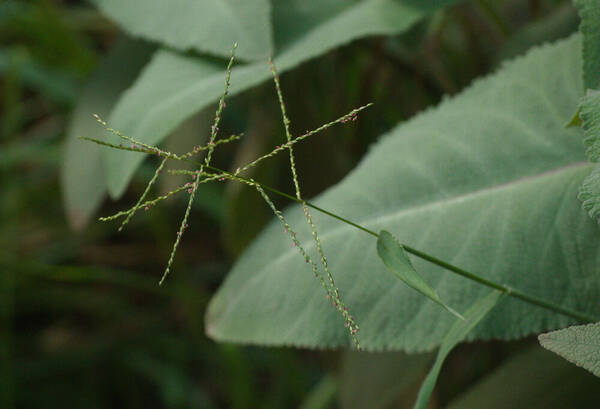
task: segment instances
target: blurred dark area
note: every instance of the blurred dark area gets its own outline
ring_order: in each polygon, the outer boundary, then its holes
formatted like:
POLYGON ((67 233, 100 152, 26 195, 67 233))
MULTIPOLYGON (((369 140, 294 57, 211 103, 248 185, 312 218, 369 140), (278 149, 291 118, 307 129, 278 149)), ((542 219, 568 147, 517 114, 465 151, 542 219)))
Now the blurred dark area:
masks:
MULTIPOLYGON (((257 193, 245 186, 222 183, 203 188, 166 285, 157 286, 186 206, 185 197, 176 197, 134 217, 123 232, 117 233, 118 224, 95 221, 73 230, 65 214, 60 174, 65 136, 80 94, 94 70, 124 33, 89 4, 81 1, 0 1, 0 408, 324 408, 411 407, 432 355, 408 356, 401 353, 367 354, 218 344, 204 336, 204 308, 236 259, 273 215, 257 193), (415 367, 408 375, 398 370, 415 367), (355 397, 371 396, 366 403, 355 397)), ((578 17, 568 1, 506 1, 470 1, 435 14, 399 37, 369 37, 337 49, 280 77, 294 133, 314 128, 370 101, 376 104, 350 126, 338 127, 297 147, 298 168, 305 195, 309 199, 345 177, 379 136, 399 123, 466 87, 473 79, 494 70, 503 60, 519 55, 535 44, 565 36, 577 30, 578 17)), ((268 82, 232 98, 223 117, 222 134, 245 132, 245 139, 217 151, 215 165, 230 170, 282 142, 284 135, 273 84, 268 82)), ((431 408, 445 407, 473 384, 485 378, 515 354, 522 354, 536 341, 527 339, 517 342, 482 342, 459 347, 445 364, 431 408)), ((95 216, 105 216, 132 206, 143 191, 157 164, 148 159, 137 173, 126 195, 117 202, 106 200, 95 216)), ((262 163, 251 177, 289 193, 294 192, 284 156, 262 163)), ((165 144, 181 150, 193 145, 196 132, 210 126, 211 117, 202 112, 180 127, 165 144)), ((167 192, 174 182, 165 181, 157 189, 167 192)), ((283 208, 291 203, 277 198, 276 204, 283 208)))

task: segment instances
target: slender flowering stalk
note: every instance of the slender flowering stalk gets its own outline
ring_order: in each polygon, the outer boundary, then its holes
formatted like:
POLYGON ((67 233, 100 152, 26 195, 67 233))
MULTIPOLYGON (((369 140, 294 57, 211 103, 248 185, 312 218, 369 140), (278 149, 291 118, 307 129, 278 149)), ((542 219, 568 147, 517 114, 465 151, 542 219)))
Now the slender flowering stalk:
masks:
POLYGON ((288 233, 291 237, 293 246, 297 248, 303 257, 306 263, 310 264, 314 275, 319 281, 327 293, 326 300, 331 300, 334 306, 342 315, 345 321, 345 326, 348 330, 357 349, 360 350, 360 344, 356 335, 359 330, 359 327, 354 320, 353 316, 348 311, 347 307, 339 299, 339 294, 336 298, 327 282, 324 279, 317 266, 305 250, 298 239, 296 233, 288 223, 284 217, 281 211, 278 210, 264 190, 260 185, 255 183, 254 186, 284 226, 284 232, 288 233))
MULTIPOLYGON (((348 122, 348 118, 356 117, 359 112, 369 107, 374 104, 370 103, 355 109, 333 121, 327 123, 311 131, 308 131, 302 135, 293 139, 289 142, 278 146, 269 153, 239 168, 235 172, 235 176, 255 166, 262 161, 272 157, 292 146, 336 124, 348 122)), ((161 157, 203 165, 200 163, 190 160, 188 154, 178 155, 150 146, 151 149, 143 148, 123 146, 118 145, 92 138, 80 136, 80 139, 88 141, 115 149, 156 155, 161 157)), ((153 200, 141 203, 140 207, 150 207, 182 191, 187 190, 187 188, 180 187, 164 195, 160 196, 153 200)), ((209 165, 204 164, 205 168, 220 172, 218 176, 211 177, 210 180, 199 182, 202 183, 226 177, 227 172, 209 165)), ((110 221, 128 214, 134 209, 129 209, 131 210, 119 212, 111 216, 98 218, 101 221, 110 221)), ((213 147, 223 143, 231 142, 240 138, 237 134, 226 139, 217 141, 213 143, 213 147)), ((132 138, 128 138, 134 142, 132 143, 142 146, 139 142, 132 138)), ((210 144, 200 148, 202 150, 209 150, 210 144)), ((185 171, 188 172, 197 172, 195 171, 185 171)))
MULTIPOLYGON (((342 116, 311 131, 307 131, 301 135, 284 144, 275 147, 272 151, 237 169, 234 174, 239 174, 255 166, 264 160, 273 157, 279 153, 296 144, 339 123, 345 123, 349 121, 349 118, 356 118, 357 114, 363 110, 373 105, 373 103, 369 103, 365 105, 355 109, 342 116)), ((185 161, 199 165, 203 164, 188 159, 192 156, 189 152, 182 155, 177 155, 170 152, 164 151, 152 146, 148 148, 134 148, 126 146, 122 146, 92 138, 80 136, 79 138, 85 140, 101 145, 116 149, 156 155, 176 160, 185 161)), ((207 150, 218 145, 240 139, 241 135, 233 135, 230 137, 198 148, 200 150, 207 150)), ((132 138, 126 137, 134 143, 141 146, 141 143, 132 138)), ((204 168, 222 171, 211 166, 205 165, 204 168)))
POLYGON ((134 207, 132 208, 130 212, 122 223, 118 230, 120 232, 129 221, 136 211, 140 208, 142 203, 161 172, 168 158, 164 158, 155 172, 152 178, 148 184, 145 190, 134 207))
MULTIPOLYGON (((302 200, 293 150, 291 145, 292 137, 290 130, 290 121, 287 115, 278 75, 272 60, 270 60, 270 65, 280 106, 287 141, 288 147, 291 171, 297 199, 301 201, 304 214, 307 221, 320 258, 321 264, 327 276, 328 284, 327 286, 321 273, 317 271, 314 262, 315 274, 319 275, 320 280, 327 292, 327 299, 331 301, 336 308, 341 312, 354 343, 357 348, 360 349, 360 345, 356 335, 359 330, 359 326, 354 321, 347 308, 342 301, 337 287, 328 265, 327 259, 325 255, 314 223, 306 203, 302 200)), ((357 113, 353 112, 350 116, 344 116, 340 121, 345 122, 349 119, 355 120, 357 113)), ((265 196, 264 191, 260 191, 264 198, 265 196)), ((286 231, 290 230, 286 227, 286 231)), ((304 255, 304 250, 301 250, 304 255)))
MULTIPOLYGON (((142 203, 137 207, 148 209, 154 206, 161 201, 165 200, 178 193, 186 191, 191 194, 192 183, 186 183, 186 184, 154 199, 142 203)), ((99 220, 104 222, 111 221, 130 214, 134 211, 134 207, 125 211, 122 211, 107 217, 100 217, 99 220)), ((228 174, 217 174, 201 173, 200 176, 208 176, 204 179, 202 179, 197 183, 201 184, 221 179, 224 177, 229 176, 228 174)), ((183 174, 194 176, 199 173, 196 171, 179 171, 183 174)), ((180 173, 178 172, 174 174, 180 173)))
MULTIPOLYGON (((211 134, 209 142, 209 147, 207 155, 205 159, 205 165, 210 165, 210 163, 214 149, 214 144, 218 131, 218 126, 220 122, 222 111, 224 107, 224 101, 228 93, 230 84, 231 70, 234 60, 234 52, 237 47, 237 43, 235 42, 227 68, 226 73, 225 89, 220 99, 216 113, 214 122, 211 128, 211 134)), ((191 209, 200 181, 200 175, 198 174, 194 180, 192 189, 184 217, 179 228, 176 239, 171 252, 167 266, 158 284, 161 285, 168 275, 177 249, 185 230, 188 226, 188 220, 191 209)), ((203 171, 204 166, 200 166, 199 173, 203 171)))
MULTIPOLYGON (((371 106, 372 102, 353 110, 339 118, 293 139, 289 142, 278 146, 269 153, 239 168, 235 172, 235 176, 255 166, 262 161, 272 157, 292 146, 297 143, 302 141, 338 123, 343 123, 348 122, 348 118, 353 118, 361 111, 371 106)), ((189 159, 189 154, 177 155, 154 147, 146 148, 122 146, 92 138, 81 136, 78 138, 115 149, 150 154, 171 159, 188 162, 202 166, 203 164, 189 159)), ((147 208, 151 207, 163 200, 167 199, 175 194, 188 189, 187 187, 180 187, 172 191, 155 199, 140 204, 140 207, 147 208)), ((230 173, 212 166, 204 164, 204 168, 219 172, 219 175, 211 176, 209 180, 202 180, 200 183, 226 178, 230 173)), ((101 221, 110 221, 129 214, 133 211, 133 208, 126 211, 119 212, 111 216, 98 218, 101 221)), ((239 139, 239 135, 234 135, 226 139, 217 141, 212 144, 213 147, 217 145, 239 139)), ((200 147, 200 150, 208 150, 211 144, 200 147)), ((189 172, 195 175, 197 171, 187 171, 180 170, 182 174, 189 172)), ((133 143, 142 146, 139 142, 132 138, 127 138, 133 141, 133 143)))
POLYGON ((171 152, 162 150, 157 147, 150 146, 150 148, 141 147, 142 143, 132 138, 128 137, 133 142, 132 145, 136 148, 128 146, 118 145, 93 138, 79 136, 79 139, 86 140, 101 145, 116 149, 156 155, 164 158, 182 161, 185 161, 200 152, 214 148, 219 145, 229 143, 240 139, 244 134, 240 134, 238 135, 231 135, 230 137, 213 142, 203 146, 194 147, 193 151, 180 155, 175 154, 171 152))
POLYGON ((311 136, 321 132, 339 123, 343 123, 347 122, 349 118, 355 117, 359 112, 373 105, 371 102, 358 108, 354 109, 345 115, 335 120, 325 124, 311 131, 307 131, 303 134, 282 145, 278 146, 269 153, 260 157, 244 166, 236 170, 235 174, 238 174, 255 166, 262 161, 268 158, 272 157, 299 142, 311 136))

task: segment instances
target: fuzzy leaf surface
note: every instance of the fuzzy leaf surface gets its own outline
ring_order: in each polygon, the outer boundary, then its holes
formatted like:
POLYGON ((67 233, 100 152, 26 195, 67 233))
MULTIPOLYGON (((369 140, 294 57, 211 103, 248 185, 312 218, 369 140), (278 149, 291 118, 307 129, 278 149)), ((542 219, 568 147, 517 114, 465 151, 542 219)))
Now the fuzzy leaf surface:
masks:
POLYGON ((539 335, 538 338, 541 345, 545 348, 556 353, 571 362, 591 372, 600 378, 600 323, 575 326, 539 335))
MULTIPOLYGON (((375 231, 385 228, 402 242, 465 269, 576 310, 600 315, 600 281, 598 277, 600 237, 597 225, 584 213, 577 198, 577 188, 592 166, 585 161, 580 129, 564 127, 582 94, 579 35, 552 45, 539 47, 476 83, 460 94, 402 124, 383 136, 357 167, 344 180, 313 200, 316 204, 375 231)), ((291 247, 278 222, 271 223, 242 255, 209 305, 206 318, 208 335, 217 340, 269 345, 292 345, 310 347, 339 347, 351 345, 343 324, 301 256, 291 247)), ((391 275, 377 257, 372 236, 317 212, 312 212, 329 264, 344 301, 360 326, 359 339, 366 350, 399 349, 410 351, 429 350, 439 345, 454 318, 391 275)), ((492 311, 468 337, 472 339, 513 339, 568 325, 573 320, 511 298, 492 311)), ((412 264, 447 303, 462 312, 490 290, 416 258, 412 264)), ((284 214, 310 253, 316 254, 301 208, 292 205, 284 214)))
POLYGON ((575 6, 578 8, 581 19, 580 31, 583 37, 583 73, 584 89, 597 89, 600 85, 600 3, 596 0, 575 0, 575 6))
POLYGON ((600 162, 600 91, 594 90, 589 90, 586 96, 582 98, 579 108, 579 116, 585 137, 584 139, 584 143, 587 148, 586 151, 586 155, 591 162, 600 162))
POLYGON ((591 218, 598 221, 600 218, 600 166, 596 166, 583 181, 579 189, 578 198, 581 200, 583 209, 587 211, 591 218))
MULTIPOLYGON (((393 0, 369 0, 358 2, 350 2, 346 0, 329 0, 322 2, 290 0, 275 2, 273 11, 275 31, 275 42, 278 46, 274 61, 280 74, 302 63, 358 38, 373 35, 392 35, 404 31, 429 12, 443 5, 455 3, 459 0, 449 0, 436 4, 428 2, 420 5, 393 0)), ((136 82, 122 97, 109 118, 110 125, 125 134, 149 144, 158 144, 184 120, 199 110, 216 101, 223 91, 225 74, 225 66, 221 63, 198 57, 187 56, 168 50, 162 50, 157 52, 150 63, 136 82)), ((109 193, 115 198, 121 196, 144 156, 107 148, 105 155, 109 193)), ((236 94, 259 84, 272 77, 266 60, 233 68, 230 95, 236 94)), ((221 49, 230 50, 230 44, 221 49)), ((244 47, 240 44, 239 51, 244 47)))
POLYGON ((132 35, 159 42, 180 50, 195 50, 221 56, 227 56, 235 41, 240 45, 238 54, 241 59, 255 60, 267 58, 273 51, 270 17, 270 4, 268 0, 171 0, 167 1, 159 0, 125 1, 115 0, 91 0, 101 11, 117 22, 132 35))
MULTIPOLYGON (((584 142, 586 149, 586 155, 590 161, 596 163, 600 161, 600 91, 589 90, 586 96, 582 98, 578 111, 585 137, 584 142)), ((596 166, 592 172, 586 177, 581 186, 579 192, 579 198, 582 202, 583 207, 589 214, 592 219, 600 221, 600 167, 596 166)))

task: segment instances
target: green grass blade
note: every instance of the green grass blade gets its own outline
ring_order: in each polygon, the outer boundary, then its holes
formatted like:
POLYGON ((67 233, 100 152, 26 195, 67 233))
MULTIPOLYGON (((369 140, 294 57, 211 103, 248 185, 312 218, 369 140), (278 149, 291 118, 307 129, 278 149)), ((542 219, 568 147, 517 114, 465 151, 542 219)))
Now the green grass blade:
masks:
POLYGON ((404 249, 394 236, 386 230, 382 230, 377 241, 377 251, 379 256, 387 268, 405 283, 422 294, 440 305, 459 319, 464 320, 464 317, 443 302, 436 291, 429 285, 415 269, 404 249))
POLYGON ((501 292, 494 290, 486 296, 478 300, 470 309, 466 311, 464 320, 457 320, 452 326, 447 334, 442 341, 439 351, 433 366, 423 383, 420 390, 415 404, 413 409, 426 409, 428 405, 430 397, 441 369, 443 362, 453 348, 464 339, 467 335, 487 314, 498 302, 502 294, 501 292))

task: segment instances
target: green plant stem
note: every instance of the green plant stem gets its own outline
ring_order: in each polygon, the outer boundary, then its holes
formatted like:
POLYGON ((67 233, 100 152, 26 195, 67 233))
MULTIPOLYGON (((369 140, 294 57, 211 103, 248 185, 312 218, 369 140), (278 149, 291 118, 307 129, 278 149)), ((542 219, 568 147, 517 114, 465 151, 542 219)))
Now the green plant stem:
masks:
MULTIPOLYGON (((529 295, 521 291, 508 286, 484 278, 478 275, 446 262, 435 257, 403 244, 403 248, 408 252, 413 255, 478 283, 503 292, 508 295, 526 302, 579 320, 583 322, 595 322, 600 321, 600 319, 591 315, 577 311, 569 309, 537 297, 529 295)), ((378 238, 379 234, 367 228, 320 207, 309 202, 295 197, 270 186, 258 183, 254 180, 251 182, 257 184, 262 188, 301 204, 303 204, 329 216, 341 221, 378 238)), ((210 166, 204 166, 208 169, 233 176, 232 173, 210 166)), ((238 175, 237 178, 249 181, 249 180, 238 175)))
MULTIPOLYGON (((508 295, 539 306, 577 319, 586 322, 596 322, 599 318, 581 312, 569 309, 534 296, 529 295, 511 287, 491 281, 480 276, 455 266, 437 258, 410 247, 403 244, 404 249, 408 252, 416 256, 446 269, 478 283, 501 291, 508 295)), ((373 232, 371 234, 377 234, 373 232)))
MULTIPOLYGON (((510 287, 484 278, 476 274, 458 267, 406 245, 402 244, 403 248, 408 252, 413 255, 471 280, 491 288, 499 290, 508 295, 534 305, 571 317, 575 318, 583 322, 595 322, 600 321, 600 318, 581 312, 569 309, 537 297, 529 295, 519 290, 510 287)), ((234 178, 252 185, 257 185, 264 189, 293 201, 312 208, 322 213, 341 221, 373 236, 378 238, 379 234, 367 228, 338 215, 302 199, 288 194, 270 186, 242 177, 237 172, 233 173, 202 163, 183 157, 178 157, 179 160, 196 164, 208 169, 234 178)), ((96 142, 96 140, 87 138, 83 138, 96 142)), ((122 148, 114 146, 115 148, 122 149, 122 148)), ((144 152, 147 153, 157 153, 155 152, 144 152)))

